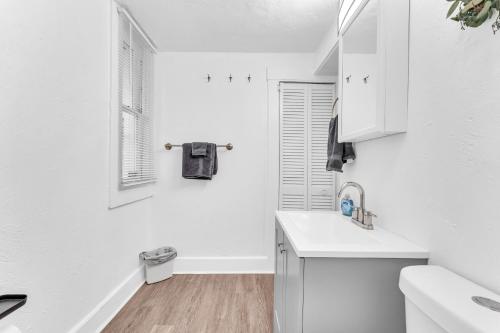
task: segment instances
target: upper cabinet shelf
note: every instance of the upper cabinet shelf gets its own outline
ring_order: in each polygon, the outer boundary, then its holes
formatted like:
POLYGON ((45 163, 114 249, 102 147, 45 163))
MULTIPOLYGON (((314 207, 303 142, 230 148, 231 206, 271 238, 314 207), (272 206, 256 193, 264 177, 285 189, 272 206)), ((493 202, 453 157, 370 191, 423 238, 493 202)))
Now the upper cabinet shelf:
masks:
POLYGON ((339 73, 338 86, 340 99, 339 112, 339 140, 356 142, 381 137, 407 131, 408 72, 409 32, 409 0, 360 0, 353 2, 357 4, 350 7, 353 12, 349 14, 340 29, 339 36, 339 73))

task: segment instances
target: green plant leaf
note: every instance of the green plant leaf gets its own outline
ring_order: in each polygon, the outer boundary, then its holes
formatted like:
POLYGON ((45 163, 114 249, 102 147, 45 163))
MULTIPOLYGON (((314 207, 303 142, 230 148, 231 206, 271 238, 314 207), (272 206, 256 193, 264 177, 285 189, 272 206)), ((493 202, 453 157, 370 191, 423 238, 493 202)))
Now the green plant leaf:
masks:
POLYGON ((478 5, 482 3, 485 0, 472 0, 466 4, 462 9, 461 12, 464 13, 465 13, 473 8, 478 5))
POLYGON ((478 25, 480 25, 485 22, 485 21, 488 17, 488 14, 490 9, 492 5, 492 1, 487 1, 482 9, 477 15, 475 19, 475 22, 480 24, 478 25))
POLYGON ((453 4, 450 7, 447 13, 447 16, 446 17, 448 18, 454 13, 458 6, 460 2, 460 0, 455 0, 453 4))

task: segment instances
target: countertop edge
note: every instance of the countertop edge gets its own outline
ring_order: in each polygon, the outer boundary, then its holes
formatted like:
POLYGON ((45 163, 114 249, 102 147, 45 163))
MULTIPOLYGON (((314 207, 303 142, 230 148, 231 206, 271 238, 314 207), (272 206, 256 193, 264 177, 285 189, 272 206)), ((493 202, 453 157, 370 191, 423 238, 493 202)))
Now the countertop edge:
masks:
MULTIPOLYGON (((280 211, 276 210, 274 215, 287 237, 298 257, 305 258, 335 258, 378 259, 422 259, 420 260, 429 259, 430 255, 429 251, 425 249, 421 251, 413 251, 405 252, 403 251, 397 254, 393 252, 366 252, 362 251, 358 252, 348 251, 327 251, 305 250, 298 250, 294 240, 289 233, 280 216, 280 211)), ((419 246, 415 244, 415 246, 419 246)))

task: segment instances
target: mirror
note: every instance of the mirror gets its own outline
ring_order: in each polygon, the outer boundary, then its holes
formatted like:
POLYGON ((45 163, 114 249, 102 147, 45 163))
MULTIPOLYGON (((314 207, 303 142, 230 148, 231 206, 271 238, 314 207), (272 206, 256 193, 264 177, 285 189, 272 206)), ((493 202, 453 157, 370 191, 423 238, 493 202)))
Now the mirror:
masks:
POLYGON ((359 14, 343 34, 344 45, 344 53, 363 54, 377 54, 377 18, 378 0, 369 0, 359 14))
POLYGON ((343 75, 342 110, 342 132, 352 134, 376 126, 376 91, 378 72, 378 37, 377 24, 378 0, 369 0, 361 10, 358 15, 347 28, 342 37, 342 71, 343 75))

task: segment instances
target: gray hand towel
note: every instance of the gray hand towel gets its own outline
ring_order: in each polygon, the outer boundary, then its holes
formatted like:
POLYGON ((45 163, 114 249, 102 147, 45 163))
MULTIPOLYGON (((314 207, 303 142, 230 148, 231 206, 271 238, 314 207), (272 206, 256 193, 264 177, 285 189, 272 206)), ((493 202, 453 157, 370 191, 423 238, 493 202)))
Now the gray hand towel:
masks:
POLYGON ((338 142, 338 116, 336 116, 330 120, 329 129, 329 133, 327 155, 327 159, 326 170, 329 171, 343 172, 342 170, 344 162, 345 163, 350 159, 354 160, 356 157, 354 149, 352 143, 349 142, 341 143, 338 142))
POLYGON ((192 145, 192 153, 191 151, 192 156, 207 156, 208 144, 207 142, 193 142, 192 145))
POLYGON ((193 143, 184 143, 182 146, 183 150, 182 169, 182 177, 189 179, 207 179, 211 180, 213 175, 217 174, 218 165, 217 158, 217 148, 215 144, 209 143, 207 144, 206 155, 193 155, 193 143))

